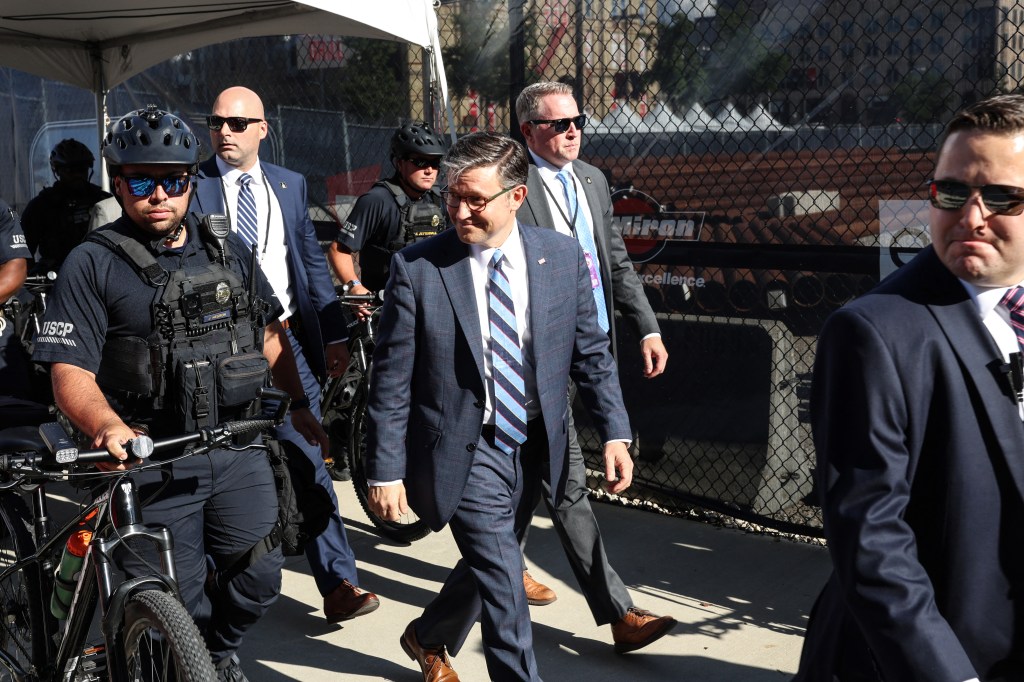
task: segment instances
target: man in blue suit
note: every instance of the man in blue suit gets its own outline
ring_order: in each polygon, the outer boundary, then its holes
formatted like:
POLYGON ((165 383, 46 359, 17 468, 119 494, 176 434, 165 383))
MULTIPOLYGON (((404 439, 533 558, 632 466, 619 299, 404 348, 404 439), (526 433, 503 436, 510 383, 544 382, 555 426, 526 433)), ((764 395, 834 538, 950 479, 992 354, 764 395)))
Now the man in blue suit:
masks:
MULTIPOLYGON (((193 208, 202 213, 228 213, 232 228, 256 247, 260 265, 286 310, 281 320, 292 346, 310 409, 320 420, 319 389, 326 375, 337 376, 347 364, 346 328, 325 258, 308 214, 305 177, 281 167, 259 161, 259 144, 268 132, 262 101, 256 93, 244 87, 229 87, 218 96, 207 119, 216 156, 199 165, 199 176, 193 208), (254 229, 239 231, 239 221, 254 229)), ((328 443, 310 444, 289 425, 277 428, 277 437, 297 444, 315 465, 317 482, 329 491, 336 507, 328 528, 307 547, 306 552, 318 589, 324 597, 324 614, 331 624, 371 612, 380 605, 377 596, 358 588, 355 558, 347 540, 332 482, 322 460, 328 453, 328 443)))
POLYGON ((931 245, 869 293, 831 315, 820 335, 812 384, 811 413, 825 531, 835 571, 812 610, 797 679, 801 682, 1018 682, 1024 679, 1024 414, 1020 357, 1024 330, 1024 95, 1005 95, 977 102, 956 115, 946 128, 929 186, 931 245))
POLYGON ((626 450, 631 434, 608 338, 599 327, 587 262, 577 242, 556 232, 517 224, 516 212, 525 200, 528 163, 524 147, 503 135, 482 133, 465 136, 454 145, 444 160, 449 186, 442 194, 454 228, 402 250, 394 257, 379 328, 368 408, 368 476, 374 481, 370 501, 381 516, 395 518, 412 508, 436 531, 449 524, 462 556, 437 596, 407 628, 400 641, 405 652, 420 664, 426 682, 458 680, 446 653, 457 653, 479 617, 490 680, 539 680, 518 545, 524 529, 516 526, 516 508, 546 478, 556 503, 565 490, 568 416, 566 385, 573 378, 604 442, 605 474, 612 492, 622 491, 631 483, 632 463, 626 450))

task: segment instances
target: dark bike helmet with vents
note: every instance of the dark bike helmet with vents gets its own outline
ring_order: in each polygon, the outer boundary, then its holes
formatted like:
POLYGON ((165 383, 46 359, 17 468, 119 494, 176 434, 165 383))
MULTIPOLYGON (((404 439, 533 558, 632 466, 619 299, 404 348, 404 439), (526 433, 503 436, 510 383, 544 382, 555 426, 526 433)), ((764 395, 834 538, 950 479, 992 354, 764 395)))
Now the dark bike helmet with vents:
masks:
POLYGON ((95 157, 86 145, 72 137, 60 141, 52 150, 49 158, 51 170, 56 174, 59 169, 72 167, 83 168, 91 168, 94 162, 95 157))
POLYGON ((391 159, 402 159, 412 156, 441 157, 447 152, 438 134, 427 124, 423 122, 416 121, 407 123, 396 130, 391 141, 391 159))
POLYGON ((126 114, 111 125, 102 145, 101 154, 107 162, 111 175, 117 175, 117 168, 126 165, 183 165, 189 167, 189 173, 196 173, 200 155, 200 143, 188 125, 180 118, 153 105, 126 114))

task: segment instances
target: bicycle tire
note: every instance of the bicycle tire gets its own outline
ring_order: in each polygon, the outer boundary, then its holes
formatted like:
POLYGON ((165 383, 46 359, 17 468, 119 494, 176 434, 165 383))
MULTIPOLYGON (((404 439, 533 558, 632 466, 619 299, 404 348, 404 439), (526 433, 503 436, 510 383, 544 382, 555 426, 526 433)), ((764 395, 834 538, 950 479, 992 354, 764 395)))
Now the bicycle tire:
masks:
POLYGON ((132 595, 126 607, 122 635, 129 677, 134 682, 216 682, 217 674, 198 628, 184 607, 173 595, 155 590, 145 590, 132 595), (159 633, 155 639, 150 632, 159 633))
MULTIPOLYGON (((46 629, 49 599, 39 563, 32 563, 0 581, 0 647, 27 671, 33 671, 42 678, 49 663, 46 629)), ((28 526, 31 514, 25 501, 15 492, 0 493, 0 571, 5 570, 17 561, 35 552, 34 542, 28 526)), ((0 681, 10 680, 13 676, 0 665, 0 681)))
POLYGON ((351 414, 349 440, 349 465, 353 486, 360 504, 380 535, 398 542, 411 543, 424 537, 430 533, 430 527, 412 511, 401 520, 395 521, 384 519, 372 512, 368 500, 369 487, 367 481, 364 459, 365 448, 367 395, 365 382, 354 399, 351 414))

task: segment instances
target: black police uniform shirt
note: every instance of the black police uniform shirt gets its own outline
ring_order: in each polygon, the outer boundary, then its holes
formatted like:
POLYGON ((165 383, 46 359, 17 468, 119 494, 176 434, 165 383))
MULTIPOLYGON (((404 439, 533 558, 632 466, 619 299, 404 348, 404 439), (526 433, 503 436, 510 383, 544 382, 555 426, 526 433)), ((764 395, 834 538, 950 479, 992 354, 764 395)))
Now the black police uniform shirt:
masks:
POLYGON ((64 181, 56 181, 53 186, 45 188, 27 204, 21 216, 21 220, 31 253, 36 256, 37 272, 47 269, 58 270, 70 251, 83 240, 88 231, 91 207, 98 202, 113 195, 90 183, 79 186, 70 185, 64 181))
MULTIPOLYGON (((86 241, 71 251, 63 266, 48 305, 40 333, 36 337, 33 360, 46 363, 66 363, 94 373, 98 373, 105 338, 130 336, 148 338, 153 328, 151 311, 158 289, 147 285, 124 258, 104 245, 86 241)), ((137 227, 124 215, 115 224, 132 226, 165 270, 174 271, 189 265, 200 266, 210 262, 196 226, 188 230, 188 239, 183 247, 174 249, 163 246, 163 238, 154 238, 137 227)), ((173 407, 156 414, 142 403, 134 405, 120 404, 108 396, 114 408, 124 419, 151 426, 154 435, 164 432, 174 432, 173 407)), ((249 262, 243 242, 233 233, 229 233, 228 248, 235 257, 228 259, 231 267, 249 288, 249 262)), ((277 320, 283 310, 263 272, 256 268, 256 294, 271 305, 266 321, 277 320)))
MULTIPOLYGON (((399 231, 401 227, 401 213, 394 196, 388 188, 377 185, 361 196, 357 200, 345 223, 343 224, 335 241, 354 252, 359 252, 367 245, 378 246, 384 248, 400 238, 399 231)), ((439 203, 439 197, 434 192, 425 192, 417 202, 426 203, 439 203)), ((390 178, 390 182, 397 184, 397 178, 390 178)))
MULTIPOLYGON (((29 361, 17 338, 14 322, 0 315, 0 395, 23 398, 29 395, 28 377, 29 361)), ((7 203, 0 199, 0 265, 15 259, 25 259, 31 263, 31 257, 27 242, 17 216, 7 203)))

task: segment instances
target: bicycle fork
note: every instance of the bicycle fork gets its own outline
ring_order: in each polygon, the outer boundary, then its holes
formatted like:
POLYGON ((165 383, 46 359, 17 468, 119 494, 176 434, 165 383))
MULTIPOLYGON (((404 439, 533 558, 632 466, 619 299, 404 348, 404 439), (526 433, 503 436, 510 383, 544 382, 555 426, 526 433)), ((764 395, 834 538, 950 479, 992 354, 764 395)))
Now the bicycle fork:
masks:
POLYGON ((105 537, 93 538, 72 601, 67 620, 67 631, 62 639, 57 658, 58 670, 65 670, 65 679, 70 677, 81 655, 96 602, 100 604, 101 626, 105 647, 107 668, 111 682, 128 682, 127 659, 121 636, 126 605, 133 594, 143 589, 155 589, 173 594, 180 600, 173 554, 173 539, 168 528, 149 529, 143 523, 136 485, 130 477, 125 477, 110 488, 108 504, 110 525, 105 537), (115 585, 115 565, 112 558, 117 547, 134 538, 141 538, 153 543, 159 554, 160 572, 128 579, 115 585))

